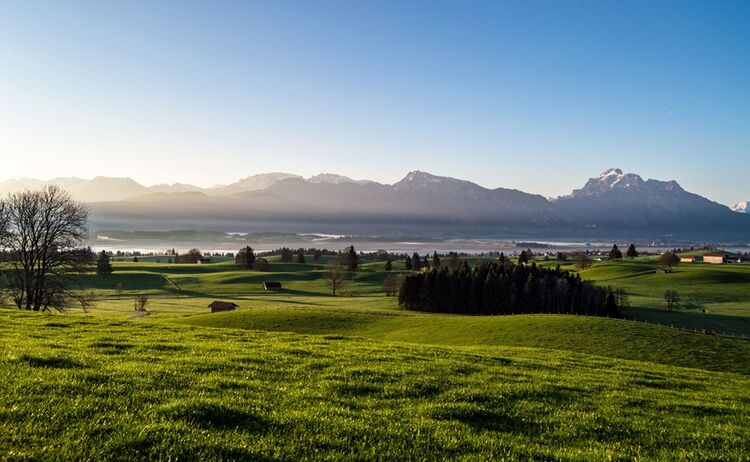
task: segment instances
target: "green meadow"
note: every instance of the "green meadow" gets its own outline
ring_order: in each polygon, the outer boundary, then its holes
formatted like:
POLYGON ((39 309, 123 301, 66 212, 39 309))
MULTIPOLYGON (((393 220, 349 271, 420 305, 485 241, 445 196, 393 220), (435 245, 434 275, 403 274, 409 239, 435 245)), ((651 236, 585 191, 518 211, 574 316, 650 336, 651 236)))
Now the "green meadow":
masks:
MULTIPOLYGON (((115 263, 112 276, 85 275, 83 283, 98 299, 87 312, 73 308, 63 314, 34 314, 8 309, 0 313, 0 459, 150 460, 245 459, 259 460, 336 459, 419 460, 430 459, 583 460, 745 460, 750 452, 750 344, 750 306, 750 265, 680 264, 672 274, 658 274, 655 260, 646 258, 630 261, 597 263, 581 276, 628 292, 632 303, 625 320, 563 315, 464 316, 407 312, 383 292, 384 264, 367 262, 349 276, 341 296, 331 297, 323 276, 324 262, 301 264, 272 261, 272 272, 245 271, 228 262, 200 265, 181 265, 153 262, 115 263), (667 288, 679 290, 682 301, 675 312, 666 313, 662 295, 667 288), (210 314, 207 305, 215 299, 237 302, 237 311, 210 314), (138 294, 148 294, 147 316, 134 316, 133 299, 138 294), (263 292, 263 281, 282 281, 282 292, 263 292)), ((395 262, 393 274, 405 274, 402 262, 395 262)))

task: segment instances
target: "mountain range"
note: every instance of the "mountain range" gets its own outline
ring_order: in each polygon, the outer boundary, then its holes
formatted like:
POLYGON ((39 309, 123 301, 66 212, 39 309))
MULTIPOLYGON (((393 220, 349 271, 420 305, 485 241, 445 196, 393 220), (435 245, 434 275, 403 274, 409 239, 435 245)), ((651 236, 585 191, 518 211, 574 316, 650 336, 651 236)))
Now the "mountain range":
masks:
POLYGON ((204 188, 178 183, 146 187, 128 178, 57 178, 47 182, 24 178, 0 183, 0 193, 39 188, 46 184, 57 184, 70 192, 77 199, 88 203, 92 213, 92 226, 96 229, 173 229, 178 228, 238 231, 331 232, 337 233, 408 234, 419 233, 444 236, 545 237, 665 237, 700 239, 750 239, 750 214, 736 212, 747 211, 747 204, 732 209, 685 190, 675 181, 645 180, 638 175, 610 168, 567 196, 550 199, 516 190, 503 188, 489 189, 468 181, 416 171, 411 172, 399 182, 389 185, 332 174, 322 174, 309 178, 279 172, 251 176, 230 184, 204 188))

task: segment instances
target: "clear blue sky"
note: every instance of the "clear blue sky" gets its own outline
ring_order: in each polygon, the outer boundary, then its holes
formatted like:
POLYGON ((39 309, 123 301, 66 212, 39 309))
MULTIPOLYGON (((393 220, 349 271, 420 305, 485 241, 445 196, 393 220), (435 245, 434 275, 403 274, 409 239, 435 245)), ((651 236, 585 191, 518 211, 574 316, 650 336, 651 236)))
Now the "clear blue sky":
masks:
POLYGON ((130 176, 146 184, 180 181, 211 185, 266 171, 287 171, 307 175, 325 171, 393 183, 413 168, 468 179, 489 187, 513 187, 550 196, 567 193, 608 167, 619 167, 648 177, 677 180, 688 189, 726 203, 750 198, 750 2, 497 1, 257 2, 121 2, 7 0, 0 3, 0 154, 3 177, 130 176))

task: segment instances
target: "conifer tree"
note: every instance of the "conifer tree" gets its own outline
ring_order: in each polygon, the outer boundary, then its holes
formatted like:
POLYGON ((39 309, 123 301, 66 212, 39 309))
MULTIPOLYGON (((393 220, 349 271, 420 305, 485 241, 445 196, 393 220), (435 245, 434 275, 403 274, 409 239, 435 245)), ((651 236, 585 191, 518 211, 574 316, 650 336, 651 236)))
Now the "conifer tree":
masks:
POLYGON ((347 265, 348 270, 352 271, 357 270, 359 263, 359 258, 357 253, 352 244, 347 250, 344 256, 344 260, 346 267, 347 265))
POLYGON ((111 275, 113 271, 109 256, 106 251, 102 250, 98 255, 96 272, 98 275, 105 276, 111 275))
POLYGON ((297 263, 305 263, 304 249, 300 249, 298 250, 297 259, 297 263))
POLYGON ((529 262, 529 256, 526 250, 523 250, 520 254, 518 258, 518 263, 521 264, 525 264, 529 262))
POLYGON ((385 264, 385 271, 392 271, 392 262, 390 256, 389 256, 385 264))
POLYGON ((439 268, 441 265, 441 261, 436 251, 434 251, 432 259, 432 267, 437 268, 439 268))
POLYGON ((639 254, 639 253, 636 249, 635 245, 634 244, 630 244, 629 248, 627 250, 626 255, 630 258, 636 258, 639 254))
POLYGON ((413 266, 411 258, 407 255, 405 259, 405 269, 411 271, 409 270, 413 270, 413 266))
POLYGON ((623 258, 622 252, 621 252, 616 244, 615 243, 609 253, 609 259, 612 260, 619 260, 623 258))
POLYGON ((418 253, 414 252, 412 256, 412 269, 416 271, 416 270, 420 270, 422 268, 422 264, 421 259, 418 253))

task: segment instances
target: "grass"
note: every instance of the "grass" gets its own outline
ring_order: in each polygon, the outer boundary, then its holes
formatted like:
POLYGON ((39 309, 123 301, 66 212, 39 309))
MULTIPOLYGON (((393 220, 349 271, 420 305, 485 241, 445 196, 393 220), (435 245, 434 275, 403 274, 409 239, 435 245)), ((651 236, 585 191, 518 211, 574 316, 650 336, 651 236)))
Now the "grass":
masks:
POLYGON ((0 311, 0 452, 8 459, 118 460, 123 459, 174 460, 227 459, 277 460, 324 459, 414 460, 418 459, 593 460, 742 460, 750 451, 750 378, 740 374, 720 373, 541 349, 496 347, 492 350, 414 345, 349 338, 188 327, 154 323, 129 323, 100 317, 52 316, 0 311))
MULTIPOLYGON (((84 284, 100 298, 88 314, 74 309, 61 316, 0 310, 0 459, 151 460, 250 459, 254 460, 341 459, 415 460, 419 459, 592 460, 743 460, 750 452, 750 341, 671 329, 653 323, 750 334, 750 265, 682 265, 672 274, 655 274, 655 260, 643 258, 630 261, 597 263, 581 277, 627 290, 634 304, 628 315, 650 323, 560 315, 529 315, 477 317, 410 312, 400 309, 395 298, 383 295, 384 263, 367 263, 351 275, 342 296, 330 297, 323 276, 324 262, 274 263, 272 273, 240 270, 230 262, 201 265, 117 262, 112 277, 84 276, 84 284), (665 313, 661 296, 666 288, 677 288, 684 299, 679 312, 665 313), (133 295, 148 293, 150 315, 133 321, 133 295), (240 307, 236 312, 209 314, 207 305, 215 299, 234 300, 240 307), (261 283, 281 280, 284 292, 264 293, 261 283)), ((397 261, 394 274, 403 274, 403 263, 397 261)))
POLYGON ((682 330, 621 320, 565 315, 522 315, 489 317, 353 311, 338 309, 282 308, 257 308, 224 313, 191 316, 181 319, 181 323, 197 326, 311 334, 337 334, 366 337, 382 340, 437 345, 494 347, 499 345, 551 349, 720 371, 731 371, 750 375, 750 341, 714 336, 700 335, 682 330))

